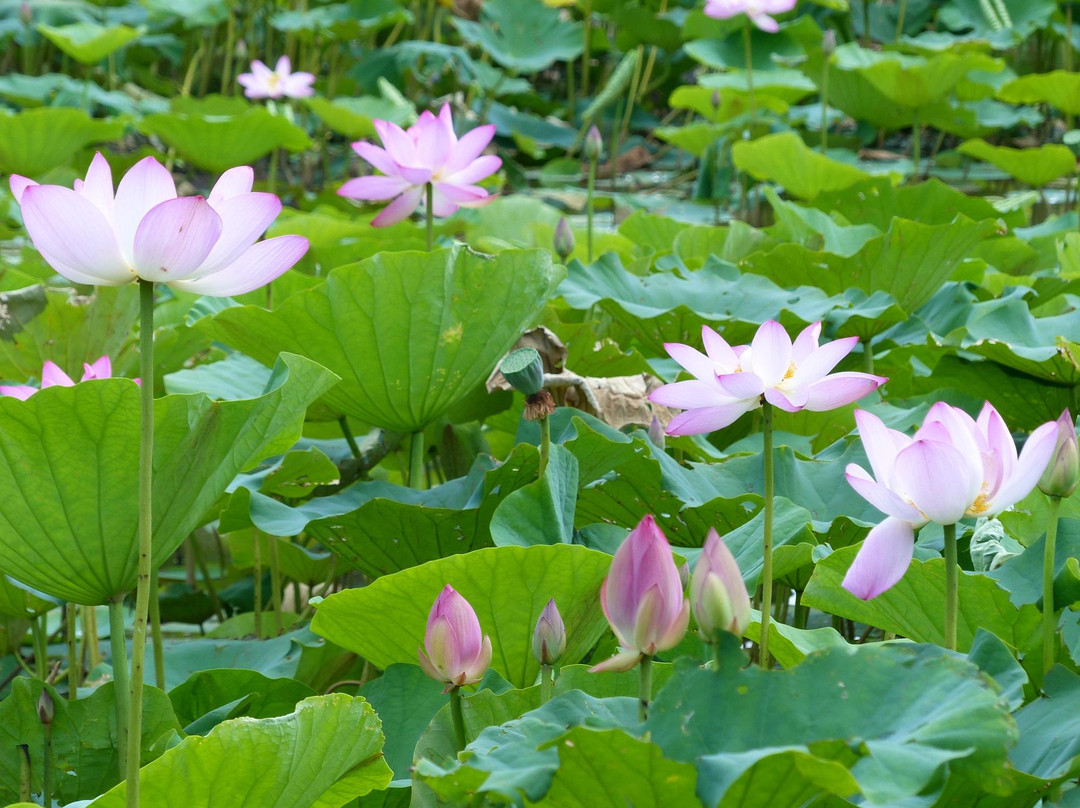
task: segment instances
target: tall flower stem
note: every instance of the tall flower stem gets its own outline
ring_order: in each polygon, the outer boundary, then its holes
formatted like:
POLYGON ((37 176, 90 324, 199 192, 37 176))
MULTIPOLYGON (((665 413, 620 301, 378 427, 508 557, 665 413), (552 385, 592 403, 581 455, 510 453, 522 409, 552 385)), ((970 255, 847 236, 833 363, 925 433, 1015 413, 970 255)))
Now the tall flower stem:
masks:
POLYGON ((762 406, 764 481, 764 526, 761 615, 760 666, 766 670, 769 666, 769 637, 772 603, 772 582, 773 560, 772 555, 773 527, 774 467, 772 422, 773 418, 772 405, 766 401, 762 406))
POLYGON ((52 786, 53 766, 52 733, 51 721, 43 724, 43 746, 42 769, 42 805, 51 807, 53 803, 53 790, 52 786))
POLYGON ((31 629, 34 648, 34 658, 36 678, 44 681, 48 674, 48 634, 44 615, 34 618, 31 624, 31 629))
POLYGON ((282 600, 283 586, 278 549, 278 539, 273 536, 268 536, 271 579, 271 602, 275 632, 275 636, 280 636, 283 631, 282 608, 282 600))
POLYGON ((121 777, 125 773, 130 697, 124 618, 123 596, 119 596, 109 602, 110 646, 114 685, 114 699, 116 719, 118 756, 121 777))
POLYGON ((424 432, 421 430, 413 434, 411 440, 410 445, 409 486, 415 489, 423 489, 424 451, 424 432))
POLYGON ((263 576, 262 557, 262 537, 260 531, 255 531, 253 546, 253 581, 254 585, 253 592, 254 625, 255 635, 258 639, 263 639, 262 626, 262 580, 263 576))
POLYGON ((826 52, 823 64, 822 81, 820 92, 821 114, 821 150, 822 154, 826 153, 828 149, 828 132, 829 128, 828 113, 829 89, 829 76, 831 53, 826 52))
POLYGON ((594 200, 594 194, 597 164, 597 158, 589 158, 589 164, 587 186, 586 212, 587 216, 587 260, 591 264, 593 260, 594 200))
POLYGON ((903 34, 907 4, 907 0, 900 0, 899 6, 895 39, 899 40, 903 34))
POLYGON ((545 703, 551 699, 553 691, 554 682, 552 665, 541 665, 541 680, 540 684, 541 690, 541 704, 545 703))
POLYGON ((139 481, 139 519, 138 570, 135 615, 132 638, 128 743, 126 760, 127 808, 139 808, 139 772, 141 761, 142 699, 152 566, 152 492, 154 413, 153 313, 154 303, 154 282, 140 280, 140 331, 141 427, 139 481))
POLYGON ((430 253, 434 248, 434 225, 433 202, 433 184, 429 182, 425 185, 426 205, 425 209, 426 223, 426 237, 427 249, 430 253))
POLYGON ((64 606, 65 618, 65 635, 68 657, 68 698, 73 701, 77 699, 77 692, 81 678, 81 664, 78 653, 77 636, 76 605, 69 602, 64 606))
POLYGON ((468 742, 465 727, 463 714, 462 699, 460 688, 455 686, 449 691, 451 714, 458 752, 464 750, 468 742))
POLYGON ((1049 500, 1048 522, 1044 549, 1043 570, 1043 602, 1042 611, 1043 633, 1043 672, 1047 673, 1054 664, 1055 654, 1056 610, 1054 600, 1054 581, 1056 540, 1058 524, 1058 517, 1061 501, 1061 497, 1051 496, 1049 500))
POLYGON ((647 721, 649 706, 651 702, 652 688, 652 656, 647 655, 643 655, 639 664, 639 720, 642 722, 647 721))
POLYGON ((541 438, 540 447, 539 469, 538 476, 543 477, 547 466, 550 454, 551 434, 550 417, 544 417, 540 419, 541 438))
POLYGON ((90 671, 97 667, 102 661, 95 607, 91 606, 80 606, 80 612, 82 631, 82 649, 79 657, 86 659, 86 669, 90 671))
POLYGON ((748 95, 748 102, 751 127, 756 123, 757 115, 753 79, 752 53, 751 32, 751 24, 748 17, 744 26, 744 41, 748 95))
POLYGON ((944 553, 946 569, 946 597, 944 622, 945 640, 945 647, 949 650, 956 650, 957 646, 958 585, 959 575, 959 568, 957 558, 956 524, 943 525, 944 541, 944 553))
POLYGON ((166 689, 165 671, 159 595, 160 590, 159 577, 159 572, 157 568, 153 568, 151 579, 151 594, 149 606, 149 614, 151 629, 153 656, 155 668, 155 686, 162 691, 166 689))

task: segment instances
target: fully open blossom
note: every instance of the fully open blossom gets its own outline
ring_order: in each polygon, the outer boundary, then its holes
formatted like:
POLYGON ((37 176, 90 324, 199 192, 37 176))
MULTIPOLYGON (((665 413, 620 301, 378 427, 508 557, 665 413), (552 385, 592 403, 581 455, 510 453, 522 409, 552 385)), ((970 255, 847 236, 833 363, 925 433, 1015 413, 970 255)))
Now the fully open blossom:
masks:
POLYGON ((448 216, 462 207, 478 207, 492 200, 485 190, 475 184, 498 170, 502 159, 493 155, 481 155, 496 133, 494 125, 477 126, 458 140, 454 130, 450 106, 446 104, 437 117, 427 110, 421 114, 417 122, 406 131, 389 121, 375 120, 374 124, 384 149, 362 140, 353 144, 353 149, 382 174, 349 179, 339 190, 339 194, 349 198, 372 201, 394 200, 372 221, 373 226, 389 226, 405 219, 421 204, 428 184, 432 185, 432 211, 435 216, 448 216))
POLYGON ((456 687, 477 682, 482 678, 491 662, 492 650, 490 638, 483 634, 476 614, 467 600, 447 584, 435 600, 428 617, 423 648, 418 648, 419 663, 426 674, 434 680, 446 683, 445 693, 456 687))
POLYGON ((667 428, 668 435, 687 435, 711 432, 730 425, 743 414, 758 408, 765 401, 789 413, 801 410, 825 411, 849 404, 867 395, 888 379, 863 372, 830 372, 858 343, 857 336, 840 339, 818 346, 822 325, 816 322, 804 329, 793 342, 779 322, 769 321, 759 327, 750 345, 732 347, 714 330, 704 325, 702 331, 705 354, 685 344, 669 343, 665 345, 669 355, 696 378, 661 386, 648 397, 660 405, 688 410, 673 418, 667 428))
POLYGON ((797 0, 707 0, 704 11, 707 16, 723 19, 731 18, 744 13, 754 25, 765 32, 776 33, 779 29, 778 23, 769 14, 781 14, 791 10, 795 7, 797 0))
POLYGON ((257 99, 267 98, 278 99, 283 97, 292 98, 308 97, 314 94, 313 84, 316 78, 312 73, 291 70, 291 62, 288 56, 283 55, 279 59, 273 71, 260 60, 254 60, 251 65, 251 73, 240 74, 236 79, 245 89, 245 94, 248 98, 257 99))
POLYGON ((690 599, 691 609, 703 640, 710 643, 716 640, 718 632, 725 631, 742 637, 751 618, 751 604, 746 586, 734 557, 715 529, 710 529, 700 557, 694 570, 690 585, 690 599))
POLYGON ((9 179, 12 192, 21 206, 24 223, 35 247, 54 270, 75 283, 118 287, 137 279, 165 283, 179 289, 205 295, 226 296, 244 293, 265 285, 294 265, 308 249, 307 239, 292 234, 256 242, 281 211, 281 201, 273 194, 252 192, 253 172, 249 166, 226 170, 205 200, 200 196, 178 197, 172 174, 153 157, 143 158, 124 175, 114 193, 111 167, 99 152, 94 158, 84 180, 76 180, 73 189, 55 185, 42 185, 15 174, 9 179))
MULTIPOLYGON (((0 395, 13 397, 24 400, 40 390, 53 386, 72 386, 76 383, 57 365, 51 361, 46 361, 42 368, 40 388, 27 385, 0 385, 0 395)), ((84 363, 84 372, 80 381, 111 378, 112 374, 111 361, 108 356, 103 356, 92 363, 84 363)))
POLYGON ((854 463, 846 468, 846 478, 861 496, 889 517, 872 529, 846 575, 842 585, 856 596, 869 600, 890 588, 902 577, 912 559, 915 529, 931 521, 950 526, 965 517, 991 516, 1006 510, 1033 490, 1053 455, 1058 432, 1057 423, 1043 424, 1030 435, 1019 455, 1012 437, 999 413, 987 402, 976 420, 960 409, 938 401, 931 408, 923 424, 912 438, 885 426, 881 420, 866 411, 855 411, 857 426, 873 475, 854 463))
POLYGON ((675 647, 685 635, 689 620, 689 601, 684 597, 682 581, 666 538, 651 515, 646 515, 616 551, 600 594, 602 608, 622 649, 620 653, 594 667, 592 671, 623 671, 632 669, 642 658, 675 647))

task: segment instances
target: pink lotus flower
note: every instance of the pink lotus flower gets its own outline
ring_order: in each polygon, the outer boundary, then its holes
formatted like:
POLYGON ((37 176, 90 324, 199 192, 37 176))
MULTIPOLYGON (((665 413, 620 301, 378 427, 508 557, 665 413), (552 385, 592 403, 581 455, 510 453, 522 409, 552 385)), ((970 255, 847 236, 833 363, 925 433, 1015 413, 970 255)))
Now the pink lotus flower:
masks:
POLYGON ((419 664, 428 676, 447 685, 444 692, 448 692, 456 687, 477 682, 482 678, 491 662, 492 650, 490 638, 482 633, 478 618, 469 603, 449 585, 446 585, 435 601, 428 618, 423 649, 418 648, 419 664))
POLYGON ((501 159, 493 155, 480 155, 494 137, 495 125, 479 126, 458 139, 454 131, 450 107, 447 103, 436 117, 426 110, 407 131, 388 121, 375 120, 374 124, 385 149, 363 141, 353 143, 353 149, 383 175, 350 179, 337 192, 344 197, 370 201, 394 200, 371 222, 376 227, 388 226, 404 220, 420 205, 429 182, 433 186, 432 211, 435 216, 448 216, 462 207, 478 207, 487 203, 493 198, 475 183, 494 173, 501 165, 501 159))
POLYGON ((314 94, 313 84, 316 78, 313 74, 306 72, 292 72, 290 58, 284 55, 279 58, 274 70, 270 70, 261 60, 254 60, 251 65, 252 72, 238 75, 237 80, 245 89, 245 94, 248 98, 257 99, 267 98, 278 99, 283 97, 292 98, 310 97, 314 94))
POLYGON ((751 604, 745 584, 735 559, 715 529, 710 529, 701 555, 694 570, 690 586, 690 602, 693 615, 699 627, 699 634, 706 643, 715 642, 718 632, 725 631, 742 637, 751 618, 751 604))
POLYGON ((178 197, 171 173, 151 156, 143 159, 128 171, 114 192, 111 168, 100 152, 94 157, 84 181, 75 180, 74 190, 54 185, 41 185, 17 174, 10 177, 11 189, 22 210, 23 219, 32 242, 51 267, 74 283, 110 286, 124 285, 137 279, 165 283, 178 289, 204 295, 227 296, 245 293, 265 285, 294 265, 307 252, 308 242, 302 236, 286 235, 255 243, 281 210, 281 201, 273 194, 252 192, 253 172, 249 166, 226 170, 205 200, 201 196, 178 197))
POLYGON ((622 648, 620 653, 592 668, 593 672, 631 670, 644 657, 675 647, 686 633, 689 620, 689 603, 684 596, 682 582, 666 538, 651 515, 646 515, 616 552, 600 593, 601 606, 622 648))
POLYGON ((874 476, 855 464, 848 465, 845 477, 861 496, 889 517, 871 530, 843 582, 844 588, 863 599, 870 599, 889 589, 902 578, 912 559, 915 529, 931 521, 950 526, 965 517, 992 516, 1005 510, 1032 491, 1053 455, 1059 427, 1053 422, 1041 425, 1031 434, 1018 456, 1011 434, 997 411, 987 402, 976 420, 960 409, 938 401, 931 408, 924 423, 912 438, 886 427, 874 414, 856 410, 855 419, 874 476))
POLYGON ((779 29, 778 22, 768 15, 786 13, 795 7, 797 0, 707 0, 704 10, 705 15, 726 20, 744 13, 754 25, 765 32, 776 33, 779 29))
MULTIPOLYGON (((75 382, 61 369, 53 361, 46 361, 42 368, 40 388, 27 385, 9 386, 0 384, 0 395, 8 396, 24 400, 40 390, 53 386, 74 386, 75 382)), ((80 381, 112 378, 111 359, 107 356, 103 356, 92 363, 84 363, 84 372, 80 381)))
POLYGON ((743 414, 758 408, 765 401, 789 413, 801 410, 826 411, 851 403, 865 396, 888 380, 884 377, 858 372, 830 372, 858 343, 857 337, 842 338, 819 346, 821 323, 814 323, 803 330, 793 343, 779 322, 769 321, 759 327, 751 344, 732 347, 710 327, 702 326, 705 355, 691 346, 674 343, 665 344, 668 354, 696 378, 663 385, 648 396, 654 403, 688 410, 672 419, 666 430, 670 435, 689 435, 711 432, 730 425, 743 414))
POLYGON ((532 643, 533 656, 543 665, 553 665, 557 663, 565 651, 566 643, 566 635, 565 626, 554 599, 551 599, 542 611, 535 628, 532 643))

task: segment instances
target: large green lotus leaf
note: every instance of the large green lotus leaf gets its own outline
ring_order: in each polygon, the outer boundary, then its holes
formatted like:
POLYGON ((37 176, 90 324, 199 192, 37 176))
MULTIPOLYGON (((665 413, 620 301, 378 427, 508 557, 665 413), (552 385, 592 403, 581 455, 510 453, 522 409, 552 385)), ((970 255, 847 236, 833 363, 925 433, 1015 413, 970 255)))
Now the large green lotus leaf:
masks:
POLYGON ((1063 70, 1057 70, 1047 73, 1036 73, 1015 78, 1002 86, 997 93, 997 97, 1002 101, 1013 104, 1028 104, 1047 103, 1070 116, 1080 114, 1080 74, 1063 70))
POLYGON ((365 587, 332 594, 318 606, 311 630, 383 668, 397 662, 415 663, 424 638, 427 618, 433 603, 445 584, 453 586, 474 608, 485 633, 490 635, 494 653, 491 666, 518 688, 532 684, 540 668, 531 651, 532 632, 544 606, 554 597, 566 624, 568 643, 563 659, 567 664, 579 661, 598 640, 606 625, 599 604, 599 589, 612 558, 606 554, 575 545, 541 545, 529 547, 494 547, 433 561, 380 578, 365 587))
MULTIPOLYGON (((816 629, 800 629, 775 620, 770 622, 769 643, 770 653, 783 668, 791 668, 803 661, 807 656, 815 652, 835 647, 846 646, 847 642, 840 633, 830 626, 816 629)), ((746 638, 759 643, 761 635, 760 611, 754 609, 745 634, 746 638)))
MULTIPOLYGON (((256 720, 240 718, 219 724, 208 736, 190 736, 140 771, 141 797, 145 804, 170 808, 340 808, 361 795, 386 787, 392 775, 382 756, 383 737, 380 721, 367 701, 342 694, 311 697, 301 702, 293 713, 279 718, 256 720)), ((88 808, 123 808, 127 791, 123 783, 92 802, 88 808)))
MULTIPOLYGON (((818 563, 804 593, 803 605, 885 629, 916 641, 944 645, 945 572, 943 559, 913 560, 901 581, 884 593, 869 601, 863 601, 842 588, 841 582, 859 547, 848 547, 836 551, 818 563)), ((969 650, 979 627, 991 632, 1015 649, 1024 650, 1038 640, 1040 629, 1040 611, 1033 605, 1014 606, 1010 601, 1009 593, 986 575, 961 573, 959 579, 959 611, 957 625, 957 648, 963 651, 969 650)))
MULTIPOLYGON (((301 235, 309 239, 310 249, 298 266, 303 271, 322 276, 330 269, 354 262, 381 252, 396 252, 406 250, 422 250, 425 246, 424 230, 407 220, 390 227, 380 228, 370 227, 376 212, 358 215, 355 210, 344 211, 321 204, 313 210, 302 212, 286 208, 268 231, 269 237, 287 234, 301 235)), ((265 302, 265 296, 258 300, 251 300, 241 297, 239 302, 265 302)), ((283 298, 275 296, 275 300, 279 306, 283 298)), ((440 227, 436 223, 436 234, 440 227)))
POLYGON ((13 582, 0 571, 0 617, 28 619, 51 610, 56 604, 40 597, 13 582))
POLYGON ((887 233, 869 240, 857 254, 847 258, 830 253, 813 251, 799 244, 783 244, 768 252, 755 253, 742 262, 743 271, 764 275, 783 287, 815 285, 827 294, 838 295, 853 287, 869 295, 881 291, 890 294, 904 311, 912 312, 927 302, 978 244, 997 231, 998 225, 990 220, 974 222, 961 215, 953 223, 945 225, 927 225, 903 219, 894 219, 887 233))
POLYGON ((204 735, 222 721, 243 716, 261 719, 286 715, 294 710, 297 703, 316 694, 309 686, 289 678, 269 678, 256 671, 241 669, 214 669, 195 673, 189 679, 169 692, 169 698, 185 733, 204 735))
POLYGON ((6 315, 0 323, 0 377, 20 384, 31 378, 40 379, 43 363, 52 360, 73 378, 81 378, 84 363, 94 361, 104 355, 111 356, 115 368, 122 360, 122 353, 131 340, 131 328, 138 316, 138 296, 135 285, 118 287, 97 287, 91 296, 79 296, 72 290, 35 286, 0 294, 0 305, 6 315))
POLYGON ((415 664, 392 664, 378 677, 361 687, 358 694, 369 701, 382 721, 386 738, 383 752, 396 780, 408 779, 417 741, 436 715, 448 703, 441 684, 431 679, 415 664))
POLYGON ((1037 127, 1045 117, 1035 107, 1016 107, 988 98, 978 100, 960 103, 945 102, 921 109, 918 114, 920 124, 964 138, 986 137, 1002 130, 1010 130, 1018 126, 1037 127))
POLYGON ((457 247, 428 253, 412 252, 377 255, 356 264, 332 270, 323 284, 291 296, 272 312, 255 306, 232 307, 200 322, 218 339, 267 364, 282 350, 312 357, 343 378, 325 400, 332 408, 369 424, 400 432, 416 432, 445 414, 485 380, 496 363, 536 318, 564 272, 545 250, 508 250, 490 257, 457 247))
POLYGON ((1067 776, 1075 777, 1080 767, 1080 677, 1062 666, 1055 666, 1046 676, 1043 687, 1046 697, 1036 699, 1016 712, 1015 716, 1020 738, 1011 755, 1012 762, 1020 770, 1048 780, 1059 780, 1067 776))
POLYGON ((844 799, 858 792, 858 784, 848 769, 840 763, 795 748, 769 751, 762 754, 755 752, 731 755, 723 754, 703 756, 700 765, 700 787, 705 805, 716 805, 725 808, 801 808, 809 804, 819 808, 846 808, 852 804, 844 799), (753 761, 747 768, 743 768, 748 761, 753 761))
MULTIPOLYGON (((43 390, 25 401, 0 397, 0 414, 6 426, 0 434, 0 525, 0 568, 38 590, 79 604, 100 604, 135 587, 137 567, 137 527, 139 416, 139 389, 131 380, 109 379, 43 390)), ((156 563, 162 564, 191 531, 199 525, 237 473, 261 459, 287 449, 298 436, 306 407, 332 384, 332 373, 303 357, 285 356, 278 365, 264 395, 255 399, 216 403, 202 395, 164 397, 155 401, 154 514, 156 563)))
POLYGON ((795 242, 814 250, 822 250, 846 257, 856 254, 863 248, 868 240, 881 234, 882 230, 871 224, 848 225, 841 223, 821 210, 782 199, 773 188, 765 187, 765 195, 774 213, 776 221, 775 230, 780 232, 783 241, 795 242))
POLYGON ((583 52, 582 24, 564 18, 558 9, 530 0, 489 0, 481 7, 481 18, 478 23, 454 17, 453 23, 465 41, 479 47, 501 65, 517 73, 533 73, 547 68, 557 61, 573 60, 583 52))
POLYGON ((94 119, 81 110, 67 107, 48 107, 26 110, 16 114, 0 114, 0 172, 20 174, 35 177, 66 163, 75 153, 91 144, 118 139, 123 133, 124 125, 121 121, 94 119))
MULTIPOLYGON (((1042 574, 1044 559, 1045 535, 1041 535, 1018 555, 1008 558, 999 566, 987 573, 1009 592, 1011 601, 1017 605, 1028 603, 1037 604, 1042 600, 1042 574)), ((1061 518, 1055 547, 1054 574, 1054 599, 1056 608, 1071 607, 1080 599, 1076 570, 1076 559, 1080 559, 1080 520, 1073 518, 1061 518)))
POLYGON ((951 0, 939 11, 939 24, 951 30, 965 32, 965 36, 989 40, 995 49, 1004 50, 1012 47, 1038 30, 1046 27, 1058 7, 1056 0, 996 0, 989 4, 976 0, 951 0))
POLYGON ((992 145, 981 139, 973 139, 960 145, 958 151, 963 154, 993 164, 1021 182, 1038 187, 1043 186, 1058 178, 1072 175, 1076 170, 1076 157, 1069 147, 1059 144, 1046 144, 1032 148, 1020 149, 992 145))
POLYGON ((183 159, 200 169, 213 172, 221 172, 238 165, 250 164, 279 148, 294 152, 303 151, 311 146, 311 140, 303 129, 281 116, 272 114, 264 107, 250 106, 242 111, 231 110, 228 115, 211 108, 205 111, 182 111, 175 109, 168 113, 148 115, 137 124, 143 134, 158 136, 167 146, 174 148, 183 159))
POLYGON ((342 98, 331 100, 316 96, 304 100, 308 107, 333 131, 343 135, 348 138, 370 138, 376 136, 373 120, 387 120, 406 127, 415 121, 416 114, 414 106, 403 99, 372 96, 363 96, 355 98, 342 98))
POLYGON ((232 565, 238 569, 251 569, 254 564, 254 548, 257 535, 260 546, 264 572, 272 551, 272 543, 276 543, 279 567, 283 575, 289 578, 312 585, 326 581, 334 568, 334 558, 330 553, 313 551, 287 538, 263 534, 249 529, 229 533, 226 540, 228 545, 232 565))
POLYGON ((967 337, 962 344, 964 348, 1008 367, 1054 384, 1078 385, 1080 380, 1080 323, 1074 312, 1046 317, 1034 317, 1024 299, 1014 295, 974 304, 971 308, 966 327, 967 337))
POLYGON ((739 141, 732 146, 732 159, 735 166, 759 180, 778 183, 790 194, 803 199, 811 199, 823 192, 841 190, 868 179, 870 175, 855 166, 835 160, 810 149, 796 132, 787 132, 768 135, 753 141, 739 141))
MULTIPOLYGON (((97 688, 90 696, 71 702, 49 687, 55 711, 52 729, 53 767, 51 777, 54 798, 61 804, 93 798, 115 785, 119 779, 120 762, 118 757, 115 718, 114 684, 109 682, 97 688)), ((45 686, 38 680, 21 677, 14 681, 10 694, 0 704, 0 799, 5 805, 19 798, 21 752, 18 746, 24 743, 30 748, 32 790, 40 794, 43 769, 41 752, 44 741, 43 727, 38 717, 37 702, 45 686)), ((144 762, 153 759, 162 751, 159 741, 165 736, 181 730, 168 699, 162 691, 147 686, 143 694, 144 713, 141 748, 144 762)))
POLYGON ((491 517, 490 530, 493 543, 497 546, 572 543, 574 539, 574 520, 579 478, 577 458, 564 447, 557 444, 550 447, 550 457, 543 477, 513 492, 496 508, 491 517))
POLYGON ((146 29, 137 29, 122 25, 104 26, 91 22, 79 22, 56 27, 45 24, 39 24, 36 29, 66 55, 85 65, 90 65, 99 62, 117 51, 139 36, 146 29))
MULTIPOLYGON (((672 760, 699 763, 699 793, 710 806, 716 803, 757 760, 779 750, 796 749, 847 767, 869 804, 892 805, 919 793, 945 772, 959 772, 985 779, 988 790, 995 791, 995 780, 1005 776, 1006 752, 1017 735, 1005 703, 976 666, 936 647, 905 644, 877 644, 830 649, 812 654, 795 668, 781 673, 751 667, 739 670, 740 651, 730 646, 722 656, 720 672, 702 669, 693 659, 677 661, 674 675, 655 697, 646 726, 652 741, 672 760), (765 711, 777 720, 761 721, 765 711)), ((763 796, 776 785, 762 777, 749 784, 763 796)))
MULTIPOLYGON (((817 89, 813 82, 796 69, 777 69, 759 71, 755 70, 753 74, 753 92, 794 105, 807 96, 815 94, 817 89)), ((749 89, 745 71, 707 72, 699 77, 699 85, 712 90, 748 95, 749 89)))

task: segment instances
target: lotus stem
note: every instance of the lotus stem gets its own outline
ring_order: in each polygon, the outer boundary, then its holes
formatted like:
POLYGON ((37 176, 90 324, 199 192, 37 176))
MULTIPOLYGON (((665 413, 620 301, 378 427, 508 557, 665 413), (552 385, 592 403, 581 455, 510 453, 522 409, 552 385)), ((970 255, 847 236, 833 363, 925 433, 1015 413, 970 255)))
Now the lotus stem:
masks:
POLYGON ((45 622, 45 616, 41 615, 31 620, 31 632, 33 641, 35 674, 39 680, 44 681, 48 674, 47 658, 48 654, 47 643, 47 630, 45 622))
POLYGON ((541 679, 540 684, 541 690, 540 694, 541 704, 547 703, 552 697, 554 683, 553 672, 553 666, 545 664, 541 666, 541 679))
POLYGON ((424 435, 422 429, 412 434, 410 446, 409 486, 415 489, 423 489, 424 452, 424 435))
POLYGON ((757 121, 756 105, 753 80, 752 50, 751 33, 751 24, 748 17, 744 25, 744 40, 748 96, 748 102, 751 126, 755 125, 757 121))
POLYGON ((19 776, 19 784, 20 801, 28 803, 31 801, 32 787, 32 772, 28 745, 24 744, 18 745, 20 773, 19 776))
POLYGON ((283 630, 282 609, 282 599, 283 587, 278 549, 278 542, 276 537, 268 536, 272 590, 271 595, 275 635, 280 636, 283 630))
POLYGON ((904 25, 905 21, 907 4, 907 0, 900 0, 898 10, 897 26, 896 29, 895 39, 899 40, 903 34, 904 25))
POLYGON ((1054 580, 1056 543, 1061 497, 1051 496, 1049 500, 1048 520, 1044 550, 1043 569, 1043 601, 1042 612, 1043 634, 1043 669, 1044 675, 1053 666, 1055 658, 1055 635, 1057 627, 1055 602, 1054 601, 1054 580))
POLYGON ((639 672, 639 719, 643 724, 647 719, 652 693, 652 664, 653 658, 649 655, 643 655, 638 666, 639 672))
POLYGON ((82 626, 82 639, 83 649, 80 655, 87 660, 87 670, 91 671, 99 665, 102 661, 95 607, 91 606, 80 606, 82 626))
POLYGON ((868 337, 863 346, 863 357, 864 371, 869 374, 874 374, 874 358, 871 343, 871 339, 868 337))
POLYGON ((151 594, 149 606, 149 616, 150 620, 153 655, 155 667, 155 684, 157 688, 164 691, 166 689, 164 657, 159 597, 160 593, 159 572, 156 567, 152 570, 151 583, 151 594))
POLYGON ((111 661, 113 673, 118 755, 121 778, 125 774, 130 698, 124 619, 123 596, 118 596, 109 603, 111 661))
POLYGON ((769 667, 769 637, 772 603, 772 579, 773 561, 772 557, 773 529, 774 469, 772 421, 773 416, 771 403, 765 402, 762 406, 764 479, 764 525, 761 614, 760 665, 765 670, 769 667))
POLYGON ((543 478, 548 463, 550 454, 551 436, 550 418, 546 416, 540 419, 541 439, 538 477, 543 478))
POLYGON ((77 691, 81 681, 81 664, 78 652, 77 635, 76 605, 69 602, 64 606, 65 616, 65 635, 68 657, 68 697, 72 702, 78 698, 77 691))
POLYGON ((139 481, 139 529, 138 570, 135 613, 132 638, 128 743, 126 772, 128 808, 138 808, 140 791, 139 776, 141 756, 142 714, 146 640, 152 570, 152 538, 153 524, 152 489, 154 422, 154 385, 153 332, 154 282, 140 279, 140 319, 141 427, 139 481))
POLYGON ((917 182, 920 175, 921 149, 921 126, 919 122, 918 111, 917 108, 913 114, 912 137, 912 145, 913 179, 917 182))
POLYGON ((460 687, 455 686, 449 691, 451 714, 454 730, 456 743, 458 752, 464 750, 468 742, 465 727, 463 714, 462 699, 460 687))
POLYGON ((822 108, 821 113, 821 153, 826 155, 828 147, 828 131, 829 127, 828 118, 829 82, 829 74, 831 53, 826 52, 823 65, 822 82, 820 93, 820 100, 822 108))
POLYGON ((263 639, 262 626, 262 548, 261 533, 257 530, 253 530, 253 565, 254 629, 256 638, 263 639))
POLYGON ((42 805, 49 808, 53 805, 52 773, 53 765, 52 742, 52 730, 51 721, 43 723, 42 790, 42 805))
POLYGON ((425 185, 426 204, 425 208, 426 228, 426 240, 428 253, 434 250, 434 225, 433 202, 433 184, 429 182, 425 185))
POLYGON ((268 186, 268 191, 272 194, 276 193, 276 189, 278 168, 278 152, 276 148, 270 152, 269 159, 268 186))
POLYGON ((943 525, 944 541, 944 553, 946 569, 946 586, 945 591, 946 597, 944 623, 945 641, 946 649, 955 651, 957 647, 958 584, 959 572, 957 557, 956 524, 943 525))
POLYGON ((584 99, 589 96, 591 49, 591 24, 593 0, 585 0, 585 7, 583 15, 583 30, 584 34, 583 43, 582 66, 581 94, 584 99))
POLYGON ((351 452, 356 460, 363 463, 364 459, 351 428, 348 422, 347 417, 343 415, 339 419, 339 424, 344 437, 351 452))
MULTIPOLYGON (((597 165, 597 158, 590 158, 589 163, 587 185, 586 211, 587 217, 587 260, 591 264, 594 258, 593 245, 594 219, 594 196, 597 165)), ((614 160, 612 164, 614 167, 614 160)))

